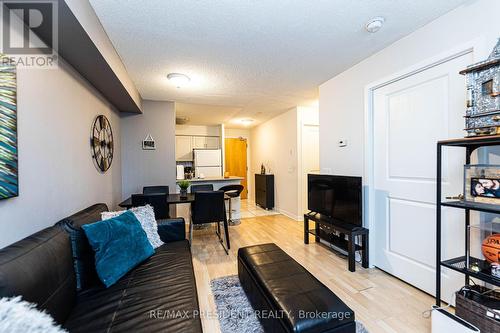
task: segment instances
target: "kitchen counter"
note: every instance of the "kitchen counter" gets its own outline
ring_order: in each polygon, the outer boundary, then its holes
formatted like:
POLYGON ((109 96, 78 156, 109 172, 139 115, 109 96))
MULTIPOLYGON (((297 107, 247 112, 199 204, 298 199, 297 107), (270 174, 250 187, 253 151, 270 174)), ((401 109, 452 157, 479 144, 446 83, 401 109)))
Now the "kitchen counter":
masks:
MULTIPOLYGON (((211 184, 213 185, 214 190, 217 190, 224 186, 229 185, 241 184, 241 181, 245 178, 232 176, 228 178, 220 177, 209 177, 202 179, 195 178, 193 179, 189 179, 192 185, 211 184)), ((232 214, 233 220, 239 220, 241 216, 240 212, 241 202, 240 196, 236 198, 232 198, 231 209, 232 207, 232 214)), ((189 221, 190 217, 189 205, 177 205, 177 216, 182 217, 189 221)), ((228 210, 228 202, 226 202, 226 207, 228 210)), ((177 179, 177 184, 179 181, 177 179)), ((179 188, 176 189, 179 191, 179 188)))
MULTIPOLYGON (((240 181, 244 179, 245 178, 232 176, 228 178, 220 177, 214 177, 198 178, 189 179, 187 180, 193 183, 196 182, 205 182, 209 183, 216 182, 225 182, 240 181)), ((178 183, 181 180, 177 180, 178 183)))

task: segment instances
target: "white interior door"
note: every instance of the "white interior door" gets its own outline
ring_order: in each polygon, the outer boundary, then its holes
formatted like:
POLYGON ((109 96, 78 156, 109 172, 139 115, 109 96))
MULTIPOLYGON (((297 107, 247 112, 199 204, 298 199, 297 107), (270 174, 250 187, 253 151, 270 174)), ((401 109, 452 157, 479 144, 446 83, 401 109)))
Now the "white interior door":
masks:
MULTIPOLYGON (((383 270, 431 294, 435 294, 436 222, 435 196, 436 186, 436 144, 438 140, 463 136, 463 116, 465 112, 465 78, 457 73, 472 62, 472 54, 469 53, 382 87, 374 91, 373 117, 374 121, 374 169, 375 203, 375 229, 374 264, 383 270)), ((443 211, 443 259, 464 255, 464 227, 463 212, 449 209, 443 211)), ((462 193, 464 155, 464 151, 456 149, 445 153, 443 161, 443 193, 455 195, 462 193)), ((463 277, 455 272, 443 269, 442 281, 443 299, 449 299, 453 290, 457 290, 464 282, 463 277)))
POLYGON ((319 173, 320 169, 319 162, 319 125, 302 125, 302 141, 301 145, 302 163, 301 181, 302 183, 302 207, 304 212, 307 212, 307 204, 308 198, 307 193, 308 189, 307 184, 307 174, 312 173, 319 173))

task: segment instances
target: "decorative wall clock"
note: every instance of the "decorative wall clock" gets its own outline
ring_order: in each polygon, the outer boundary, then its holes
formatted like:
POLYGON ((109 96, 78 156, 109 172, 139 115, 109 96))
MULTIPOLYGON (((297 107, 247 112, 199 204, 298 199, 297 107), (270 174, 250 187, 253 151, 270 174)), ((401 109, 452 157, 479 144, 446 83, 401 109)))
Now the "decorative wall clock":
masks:
POLYGON ((106 172, 110 168, 113 158, 114 148, 113 135, 111 126, 107 118, 103 115, 98 115, 93 124, 91 138, 91 143, 92 155, 94 163, 98 170, 102 172, 106 172))

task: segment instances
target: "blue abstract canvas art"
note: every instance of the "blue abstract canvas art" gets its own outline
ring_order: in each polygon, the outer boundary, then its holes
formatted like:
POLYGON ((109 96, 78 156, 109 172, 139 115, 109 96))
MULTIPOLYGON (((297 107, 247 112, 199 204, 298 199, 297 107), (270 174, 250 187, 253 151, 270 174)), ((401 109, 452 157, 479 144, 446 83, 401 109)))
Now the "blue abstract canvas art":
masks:
POLYGON ((18 195, 18 159, 17 136, 17 99, 16 92, 17 88, 16 81, 16 70, 15 66, 0 64, 0 200, 10 198, 18 195))

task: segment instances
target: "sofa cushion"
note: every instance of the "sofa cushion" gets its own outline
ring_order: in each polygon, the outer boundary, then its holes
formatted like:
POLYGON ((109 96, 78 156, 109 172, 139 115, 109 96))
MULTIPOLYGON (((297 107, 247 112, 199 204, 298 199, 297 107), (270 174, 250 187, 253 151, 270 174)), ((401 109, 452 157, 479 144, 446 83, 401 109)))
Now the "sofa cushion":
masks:
POLYGON ((95 267, 94 253, 88 242, 87 238, 81 226, 87 224, 96 222, 101 220, 101 213, 108 210, 107 204, 102 203, 93 205, 60 221, 56 224, 62 225, 69 235, 73 260, 74 269, 76 277, 76 288, 79 291, 101 284, 96 272, 95 267))
POLYGON ((76 297, 76 284, 69 238, 66 232, 59 226, 54 226, 42 230, 28 237, 0 250, 0 297, 10 297, 19 295, 28 302, 36 303, 39 309, 47 311, 59 324, 64 323, 75 303, 76 297))
POLYGON ((133 212, 139 221, 142 227, 146 234, 148 239, 151 244, 155 249, 164 244, 161 240, 158 234, 158 228, 153 207, 149 205, 134 207, 128 210, 117 211, 111 212, 105 212, 101 213, 102 220, 110 219, 111 218, 116 217, 128 211, 133 212))
POLYGON ((202 332, 201 323, 198 313, 199 310, 195 280, 188 240, 184 240, 163 245, 157 249, 156 253, 109 288, 97 287, 85 291, 79 294, 76 306, 64 326, 71 332, 186 332, 192 333, 202 332))
POLYGON ((127 211, 119 216, 106 220, 82 226, 91 246, 95 253, 96 271, 101 281, 108 287, 112 285, 128 272, 140 263, 149 257, 154 254, 154 250, 147 237, 139 221, 133 212, 127 211))

